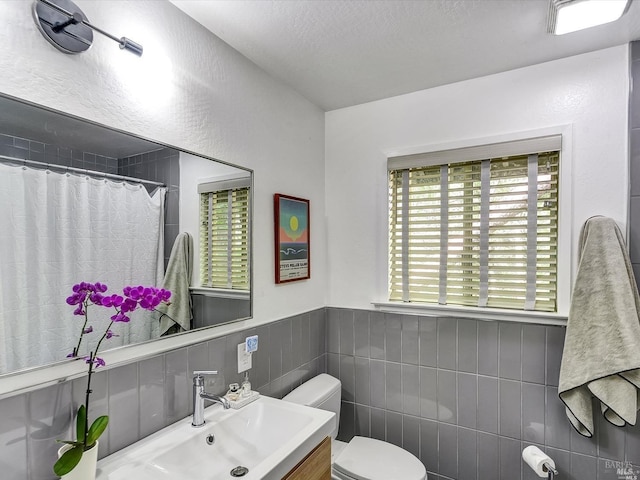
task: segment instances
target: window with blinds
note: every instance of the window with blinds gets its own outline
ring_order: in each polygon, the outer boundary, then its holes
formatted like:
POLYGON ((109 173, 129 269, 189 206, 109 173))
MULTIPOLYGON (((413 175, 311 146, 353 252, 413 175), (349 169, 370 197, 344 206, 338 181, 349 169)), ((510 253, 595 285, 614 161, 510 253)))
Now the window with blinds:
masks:
POLYGON ((509 154, 531 149, 527 142, 516 142, 504 148, 503 144, 389 159, 389 296, 391 301, 418 302, 556 312, 558 213, 558 185, 560 136, 545 139, 537 145, 556 149, 531 153, 509 154), (480 159, 486 153, 508 154, 480 159), (443 157, 450 161, 445 164, 433 164, 443 157))
POLYGON ((199 186, 200 202, 200 279, 202 287, 247 290, 250 282, 249 261, 249 187, 241 182, 235 186, 221 190, 216 190, 216 184, 206 184, 199 186))

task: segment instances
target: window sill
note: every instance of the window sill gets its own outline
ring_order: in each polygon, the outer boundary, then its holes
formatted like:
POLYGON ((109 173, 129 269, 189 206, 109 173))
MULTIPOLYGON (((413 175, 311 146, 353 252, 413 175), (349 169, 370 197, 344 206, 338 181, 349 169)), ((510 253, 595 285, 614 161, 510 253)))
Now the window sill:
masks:
POLYGON ((371 302, 376 309, 383 312, 416 315, 447 317, 468 318, 489 321, 503 321, 533 324, 566 326, 567 322, 567 316, 558 313, 525 311, 504 309, 472 307, 445 305, 413 303, 391 302, 371 302))
POLYGON ((209 297, 213 297, 231 299, 250 300, 250 291, 244 290, 223 289, 217 288, 193 287, 189 289, 192 294, 201 295, 209 297))

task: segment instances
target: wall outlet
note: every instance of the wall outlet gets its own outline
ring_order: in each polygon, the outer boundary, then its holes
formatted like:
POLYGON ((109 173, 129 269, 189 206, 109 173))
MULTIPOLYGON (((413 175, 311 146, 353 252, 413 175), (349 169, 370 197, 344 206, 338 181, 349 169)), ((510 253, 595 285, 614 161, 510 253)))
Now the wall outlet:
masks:
POLYGON ((238 374, 248 370, 252 367, 252 354, 247 352, 245 346, 245 342, 237 345, 238 367, 238 374))

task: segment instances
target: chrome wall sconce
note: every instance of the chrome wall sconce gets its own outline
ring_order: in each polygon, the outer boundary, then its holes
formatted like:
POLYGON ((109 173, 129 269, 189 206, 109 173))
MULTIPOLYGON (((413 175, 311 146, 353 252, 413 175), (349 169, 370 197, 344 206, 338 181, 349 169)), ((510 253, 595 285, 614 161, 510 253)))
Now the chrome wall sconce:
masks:
POLYGON ((72 54, 80 53, 89 49, 93 43, 93 30, 117 42, 121 48, 139 56, 143 54, 143 46, 125 37, 119 38, 97 27, 89 22, 85 14, 70 0, 36 0, 33 6, 34 19, 42 35, 54 46, 65 53, 72 54))

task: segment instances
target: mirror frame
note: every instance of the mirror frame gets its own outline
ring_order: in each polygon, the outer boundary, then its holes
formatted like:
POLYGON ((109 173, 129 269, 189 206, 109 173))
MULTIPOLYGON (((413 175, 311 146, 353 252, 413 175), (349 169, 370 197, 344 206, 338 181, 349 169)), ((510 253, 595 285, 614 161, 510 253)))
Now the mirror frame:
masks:
MULTIPOLYGON (((216 162, 251 173, 249 206, 250 210, 249 216, 251 239, 249 247, 250 289, 250 316, 232 321, 174 334, 169 336, 114 348, 100 352, 106 363, 105 370, 177 349, 206 341, 250 328, 258 325, 254 320, 253 215, 254 209, 254 170, 227 162, 208 156, 116 128, 91 120, 0 92, 0 100, 5 99, 17 102, 98 127, 153 143, 160 147, 172 149, 216 162)), ((76 358, 28 368, 0 375, 0 399, 42 388, 85 376, 87 372, 86 364, 76 358)))

